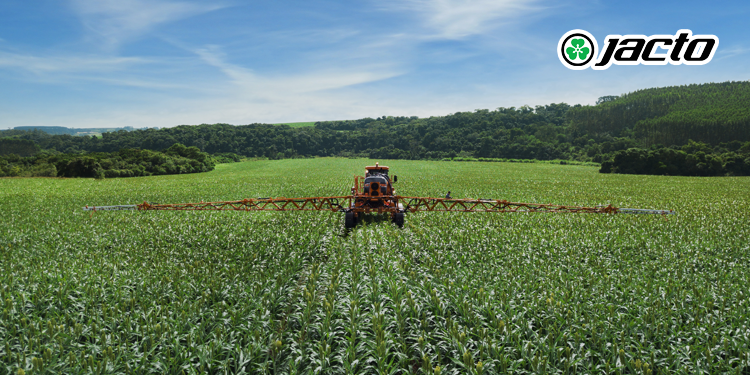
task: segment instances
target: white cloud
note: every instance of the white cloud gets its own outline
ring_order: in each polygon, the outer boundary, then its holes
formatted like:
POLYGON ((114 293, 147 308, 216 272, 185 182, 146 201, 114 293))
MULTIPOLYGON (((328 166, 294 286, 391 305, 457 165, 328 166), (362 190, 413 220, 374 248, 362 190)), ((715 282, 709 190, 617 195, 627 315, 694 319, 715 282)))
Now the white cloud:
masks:
POLYGON ((199 14, 222 8, 219 4, 198 4, 183 2, 144 0, 71 0, 73 8, 79 15, 84 25, 95 34, 97 39, 103 42, 105 48, 114 49, 124 42, 142 35, 151 31, 158 25, 193 16, 199 14))
MULTIPOLYGON (((184 124, 214 123, 221 122, 239 124, 258 122, 283 122, 357 118, 387 114, 414 114, 411 110, 402 110, 409 106, 398 98, 360 88, 356 86, 398 76, 401 72, 385 65, 371 64, 353 64, 341 66, 336 69, 311 69, 274 75, 256 73, 251 69, 228 62, 229 58, 216 45, 192 50, 205 65, 215 68, 225 79, 187 78, 183 83, 192 89, 190 95, 183 95, 187 89, 167 87, 163 90, 142 91, 138 97, 120 96, 121 90, 111 90, 104 95, 103 100, 110 100, 118 96, 123 99, 117 106, 107 105, 95 111, 71 113, 68 108, 46 109, 46 116, 55 117, 55 123, 63 126, 86 127, 102 126, 102 119, 106 119, 106 126, 113 127, 128 125, 138 127, 153 126, 166 127, 184 124)), ((117 86, 136 86, 139 82, 113 75, 89 76, 80 75, 73 78, 79 80, 100 80, 117 86)), ((44 116, 25 113, 14 116, 14 126, 39 123, 44 116)))
POLYGON ((723 60, 721 59, 731 58, 735 56, 742 55, 750 52, 750 48, 742 46, 733 46, 735 47, 725 48, 717 51, 717 60, 723 60))
POLYGON ((74 86, 83 83, 98 83, 110 86, 133 87, 137 88, 161 90, 200 91, 199 87, 180 81, 170 80, 157 73, 161 71, 171 72, 176 64, 184 63, 184 59, 166 59, 156 60, 137 57, 125 57, 75 54, 65 55, 38 55, 11 53, 0 51, 0 70, 30 73, 31 75, 16 75, 16 77, 28 82, 74 86), (147 64, 149 69, 143 69, 147 64), (150 72, 145 75, 143 71, 150 72))
POLYGON ((204 48, 193 50, 206 63, 217 68, 228 77, 243 96, 268 99, 273 98, 277 99, 289 97, 290 94, 302 94, 342 88, 349 86, 390 78, 400 74, 399 72, 386 66, 374 64, 370 65, 358 65, 354 68, 343 68, 335 70, 320 70, 297 74, 287 74, 282 77, 260 76, 255 74, 252 70, 226 62, 224 54, 215 45, 204 48))
POLYGON ((537 0, 407 0, 388 3, 385 8, 396 11, 410 11, 416 13, 422 20, 426 26, 436 32, 433 37, 449 39, 460 39, 471 35, 480 34, 497 26, 501 23, 511 21, 523 14, 541 9, 536 5, 537 0))
POLYGON ((38 75, 48 73, 94 72, 109 72, 126 68, 136 64, 141 64, 149 62, 148 60, 136 57, 113 57, 91 56, 78 56, 74 55, 66 56, 57 55, 43 56, 38 56, 12 53, 0 51, 0 67, 6 67, 24 70, 38 75))

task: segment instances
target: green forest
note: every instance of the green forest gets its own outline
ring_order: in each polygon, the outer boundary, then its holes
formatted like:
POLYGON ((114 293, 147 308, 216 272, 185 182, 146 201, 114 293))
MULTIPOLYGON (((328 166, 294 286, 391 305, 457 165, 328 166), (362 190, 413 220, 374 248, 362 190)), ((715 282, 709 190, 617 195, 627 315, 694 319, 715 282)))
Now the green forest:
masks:
POLYGON ((615 137, 622 136, 637 139, 640 145, 646 146, 657 145, 685 145, 691 140, 714 144, 725 142, 750 140, 750 82, 742 81, 644 89, 603 102, 597 105, 575 108, 568 113, 568 118, 575 131, 593 135, 608 134, 615 137))
MULTIPOLYGON (((189 147, 179 144, 175 144, 161 152, 156 151, 124 148, 116 152, 94 152, 82 154, 70 153, 66 154, 41 152, 32 156, 22 157, 15 153, 7 153, 0 156, 0 177, 84 177, 103 178, 145 176, 169 174, 195 173, 213 170, 215 165, 215 159, 195 147, 189 147)), ((0 145, 11 143, 0 139, 0 145)), ((227 158, 223 156, 222 161, 227 158)))
POLYGON ((545 105, 476 110, 426 118, 390 116, 341 121, 323 121, 304 127, 264 124, 235 125, 223 124, 184 125, 170 128, 107 132, 100 137, 61 135, 53 135, 40 131, 7 130, 0 133, 0 137, 31 142, 25 145, 15 144, 15 148, 34 155, 41 150, 66 154, 111 153, 124 149, 164 150, 178 143, 210 154, 225 153, 272 159, 329 156, 387 159, 428 159, 483 158, 561 160, 601 163, 603 173, 637 173, 683 175, 746 175, 750 159, 747 144, 750 140, 750 81, 741 81, 652 88, 621 95, 600 97, 596 105, 586 106, 557 103, 545 105))
POLYGON ((680 147, 650 149, 650 150, 634 148, 618 151, 612 154, 610 158, 602 163, 600 172, 605 173, 667 175, 702 176, 750 176, 750 142, 741 143, 737 141, 722 143, 720 147, 713 148, 707 144, 690 140, 687 145, 680 147))

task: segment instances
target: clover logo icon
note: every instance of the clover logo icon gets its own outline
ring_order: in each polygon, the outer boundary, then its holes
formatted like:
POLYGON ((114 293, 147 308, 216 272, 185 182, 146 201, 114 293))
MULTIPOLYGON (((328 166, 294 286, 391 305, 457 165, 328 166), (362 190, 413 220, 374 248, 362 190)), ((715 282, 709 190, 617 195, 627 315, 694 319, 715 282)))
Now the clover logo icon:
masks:
POLYGON ((580 70, 585 69, 593 64, 598 51, 598 47, 596 39, 591 34, 584 30, 578 29, 568 31, 562 36, 558 42, 557 47, 557 54, 561 63, 568 68, 574 70, 580 70))
POLYGON ((570 60, 574 60, 578 58, 581 60, 585 60, 589 53, 590 53, 590 49, 588 47, 584 47, 585 41, 582 39, 575 38, 570 41, 572 47, 566 47, 566 54, 569 56, 570 60))

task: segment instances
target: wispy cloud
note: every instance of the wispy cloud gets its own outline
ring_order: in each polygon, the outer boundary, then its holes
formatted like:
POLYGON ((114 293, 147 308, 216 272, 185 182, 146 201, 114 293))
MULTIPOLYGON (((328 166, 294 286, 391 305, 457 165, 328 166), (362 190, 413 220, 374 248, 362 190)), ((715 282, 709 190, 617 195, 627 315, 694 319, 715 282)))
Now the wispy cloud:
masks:
POLYGON ((138 64, 148 63, 149 60, 137 57, 117 57, 72 55, 64 56, 60 55, 38 56, 33 55, 12 53, 0 51, 0 67, 5 67, 18 69, 30 72, 38 75, 49 73, 96 72, 110 72, 123 69, 138 64))
POLYGON ((398 71, 383 65, 372 64, 334 70, 319 70, 296 74, 290 73, 280 77, 274 77, 266 75, 262 76, 257 75, 250 69, 226 62, 226 57, 218 46, 209 46, 204 48, 200 48, 193 51, 206 63, 217 68, 230 79, 235 86, 249 96, 258 97, 285 97, 293 93, 307 93, 341 88, 354 85, 386 79, 399 75, 398 71))
POLYGON ((399 11, 411 11, 418 15, 426 27, 430 28, 433 32, 432 37, 451 39, 459 39, 469 36, 483 33, 498 26, 501 22, 507 22, 517 19, 520 15, 541 9, 537 4, 539 0, 407 0, 405 1, 395 1, 386 3, 386 8, 399 11))
POLYGON ((175 59, 168 59, 156 60, 137 57, 113 57, 109 56, 73 54, 67 55, 38 55, 11 53, 0 50, 0 71, 5 70, 26 73, 13 75, 22 81, 37 83, 75 85, 86 83, 96 83, 112 86, 129 87, 146 89, 163 90, 197 91, 202 88, 181 81, 171 80, 158 74, 159 68, 163 71, 172 71, 175 64, 185 63, 185 60, 175 59), (151 73, 143 73, 144 70, 151 73))
POLYGON ((746 54, 746 53, 750 52, 750 48, 742 46, 737 45, 732 47, 726 48, 721 49, 716 52, 717 56, 717 60, 721 60, 734 57, 740 55, 746 54))
POLYGON ((82 22, 107 49, 116 48, 124 42, 140 36, 151 31, 158 25, 197 15, 203 13, 222 8, 224 6, 217 4, 202 4, 158 0, 71 0, 73 8, 80 17, 82 22))
POLYGON ((133 108, 108 115, 108 120, 113 124, 132 124, 136 126, 172 126, 182 124, 190 124, 223 122, 237 124, 257 122, 271 122, 305 121, 318 119, 353 118, 394 113, 394 107, 403 106, 393 98, 382 98, 379 94, 360 90, 357 85, 370 83, 394 77, 402 73, 396 69, 376 64, 344 66, 337 70, 327 70, 313 69, 278 75, 261 74, 252 69, 228 62, 231 58, 218 46, 206 46, 192 50, 206 65, 214 68, 226 78, 202 82, 202 93, 184 98, 153 93, 155 102, 159 103, 155 111, 151 106, 133 108))

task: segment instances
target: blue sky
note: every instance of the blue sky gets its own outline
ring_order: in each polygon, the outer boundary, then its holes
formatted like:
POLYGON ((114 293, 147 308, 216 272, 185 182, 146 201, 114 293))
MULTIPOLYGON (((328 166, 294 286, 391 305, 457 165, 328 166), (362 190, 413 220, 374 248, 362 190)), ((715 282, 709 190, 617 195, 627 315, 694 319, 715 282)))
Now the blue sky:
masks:
POLYGON ((506 0, 251 1, 123 0, 1 0, 0 5, 0 129, 26 125, 52 125, 74 127, 168 127, 183 124, 218 123, 244 124, 349 119, 387 115, 428 117, 478 109, 554 103, 593 104, 599 96, 616 95, 650 87, 750 79, 750 1, 574 1, 506 0), (556 47, 561 35, 572 29, 586 29, 602 44, 606 34, 673 34, 680 29, 690 29, 695 34, 714 34, 721 40, 713 60, 704 66, 615 66, 603 71, 566 69, 557 58, 556 47))

